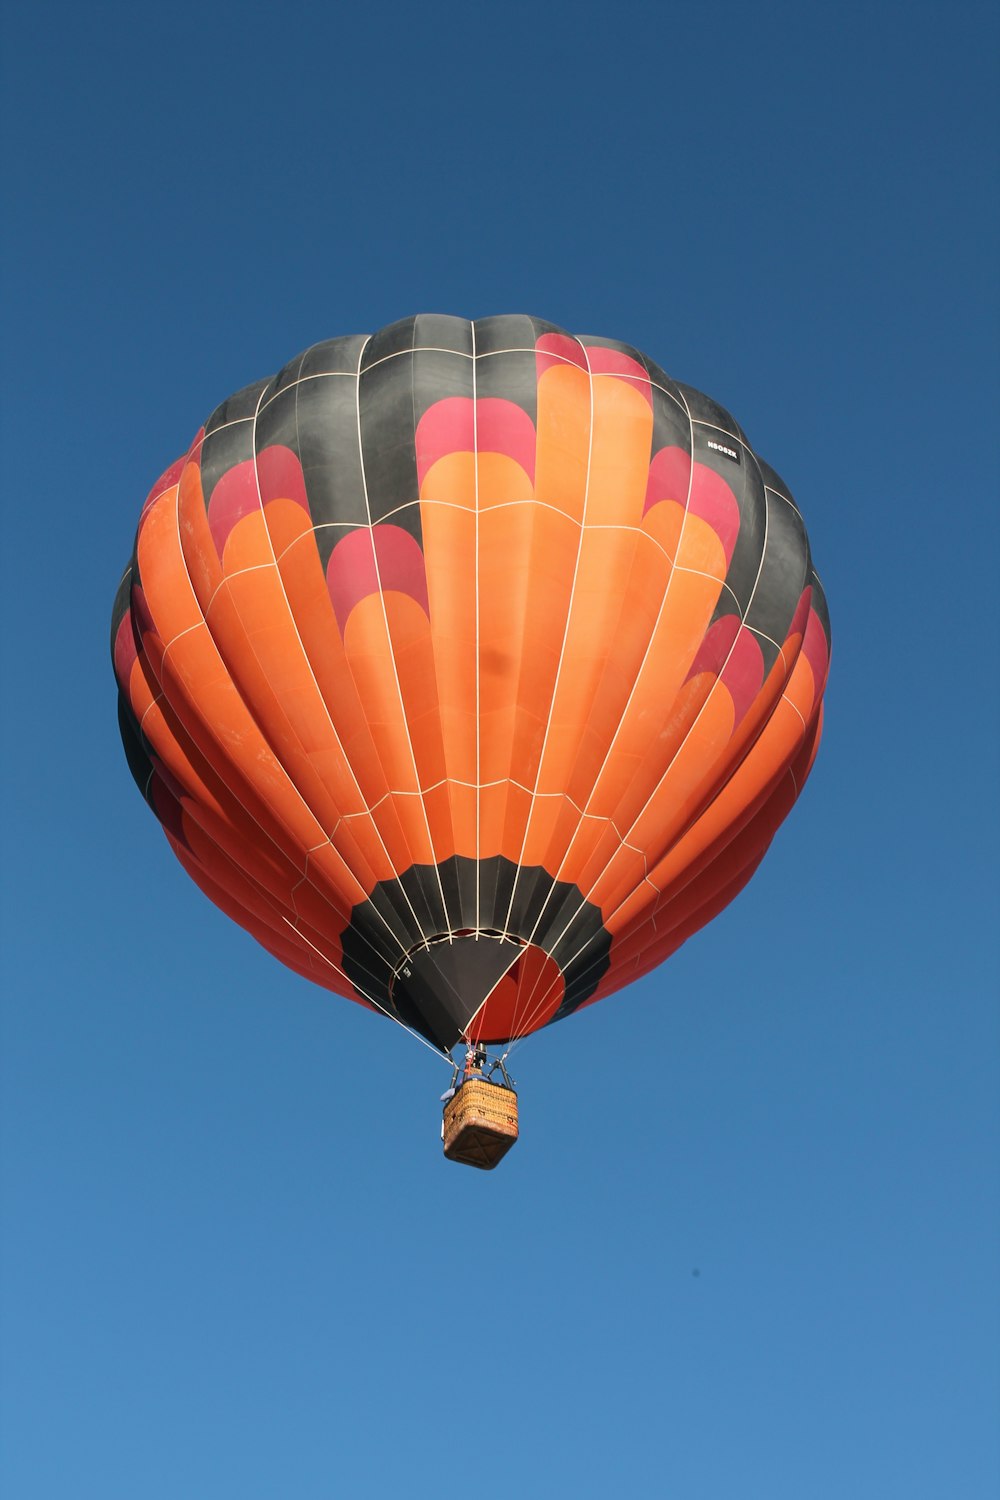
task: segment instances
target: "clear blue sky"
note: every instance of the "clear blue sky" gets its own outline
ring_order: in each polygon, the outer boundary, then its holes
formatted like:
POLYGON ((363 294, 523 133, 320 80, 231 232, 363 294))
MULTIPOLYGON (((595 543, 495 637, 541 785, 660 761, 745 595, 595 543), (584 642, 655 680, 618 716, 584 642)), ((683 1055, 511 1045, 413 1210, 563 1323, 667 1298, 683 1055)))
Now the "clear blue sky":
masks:
POLYGON ((997 859, 997 21, 991 4, 525 5, 71 6, 40 2, 7 14, 4 169, 12 206, 5 267, 4 598, 3 1446, 0 1473, 9 1500, 269 1500, 440 1495, 457 1482, 489 1497, 668 1495, 690 1500, 979 1500, 1000 1486, 997 859), (654 977, 519 1048, 523 1140, 495 1175, 441 1161, 437 1102, 447 1071, 397 1030, 285 973, 190 886, 130 782, 118 741, 106 624, 142 498, 219 400, 315 341, 419 311, 536 313, 574 331, 623 338, 730 408, 800 500, 831 606, 835 644, 826 740, 812 782, 747 894, 654 977))

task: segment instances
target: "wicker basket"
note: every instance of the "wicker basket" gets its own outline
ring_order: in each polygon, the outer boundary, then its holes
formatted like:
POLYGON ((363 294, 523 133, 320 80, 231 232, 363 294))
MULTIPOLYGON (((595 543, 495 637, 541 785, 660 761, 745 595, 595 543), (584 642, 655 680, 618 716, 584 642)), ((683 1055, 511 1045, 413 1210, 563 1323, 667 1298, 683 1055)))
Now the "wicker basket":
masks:
POLYGON ((478 1077, 471 1077, 464 1082, 445 1106, 443 1120, 444 1155, 449 1159, 486 1170, 493 1169, 518 1139, 518 1110, 517 1095, 513 1090, 478 1077))

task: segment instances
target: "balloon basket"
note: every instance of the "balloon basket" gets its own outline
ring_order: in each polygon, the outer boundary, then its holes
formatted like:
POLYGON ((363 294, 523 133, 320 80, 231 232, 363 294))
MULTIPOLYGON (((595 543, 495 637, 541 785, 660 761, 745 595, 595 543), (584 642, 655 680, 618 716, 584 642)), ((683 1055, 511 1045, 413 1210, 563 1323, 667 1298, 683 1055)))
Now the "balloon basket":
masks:
POLYGON ((443 1117, 444 1154, 450 1160, 485 1170, 492 1170, 518 1139, 518 1105, 516 1091, 503 1085, 478 1077, 468 1077, 459 1087, 445 1106, 443 1117))

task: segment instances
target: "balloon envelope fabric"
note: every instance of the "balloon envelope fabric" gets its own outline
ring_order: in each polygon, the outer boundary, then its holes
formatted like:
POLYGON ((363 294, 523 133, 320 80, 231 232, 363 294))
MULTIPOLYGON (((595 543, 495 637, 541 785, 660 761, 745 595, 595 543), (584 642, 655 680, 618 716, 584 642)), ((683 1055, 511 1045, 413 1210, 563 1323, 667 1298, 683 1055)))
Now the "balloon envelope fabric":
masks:
POLYGON ((665 960, 742 890, 802 788, 818 747, 829 655, 829 620, 799 509, 728 413, 623 343, 567 333, 536 318, 417 316, 367 336, 332 338, 224 402, 148 495, 112 619, 121 731, 131 769, 182 865, 210 899, 292 970, 406 1024, 444 1052, 461 1041, 506 1043, 610 994, 665 960))

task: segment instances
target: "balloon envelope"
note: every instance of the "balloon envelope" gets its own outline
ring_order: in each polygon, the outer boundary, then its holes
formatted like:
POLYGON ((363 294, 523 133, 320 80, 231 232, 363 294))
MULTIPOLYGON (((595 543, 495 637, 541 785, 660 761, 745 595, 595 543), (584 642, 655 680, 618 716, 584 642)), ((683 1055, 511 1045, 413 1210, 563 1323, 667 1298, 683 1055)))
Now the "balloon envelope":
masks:
POLYGON ((529 1033, 617 990, 664 960, 743 888, 800 791, 816 754, 829 655, 829 621, 798 508, 728 413, 627 346, 516 315, 469 321, 433 314, 320 344, 223 403, 150 493, 114 609, 112 640, 124 744, 133 773, 184 868, 212 900, 292 970, 405 1023, 444 1050, 461 1040, 503 1041, 529 1033))

